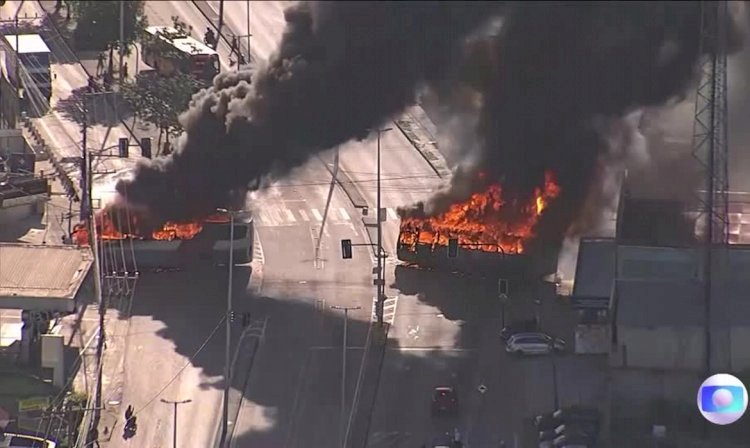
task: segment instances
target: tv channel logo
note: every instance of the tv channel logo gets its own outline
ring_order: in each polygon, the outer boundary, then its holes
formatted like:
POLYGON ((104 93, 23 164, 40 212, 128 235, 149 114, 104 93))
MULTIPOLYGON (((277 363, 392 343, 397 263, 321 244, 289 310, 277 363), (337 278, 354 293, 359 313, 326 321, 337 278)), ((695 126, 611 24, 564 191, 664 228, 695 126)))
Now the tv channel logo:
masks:
POLYGON ((705 419, 712 423, 719 425, 727 425, 735 422, 743 416, 747 408, 748 402, 748 393, 746 388, 742 382, 734 376, 729 374, 715 374, 705 380, 699 388, 697 399, 698 408, 705 419))

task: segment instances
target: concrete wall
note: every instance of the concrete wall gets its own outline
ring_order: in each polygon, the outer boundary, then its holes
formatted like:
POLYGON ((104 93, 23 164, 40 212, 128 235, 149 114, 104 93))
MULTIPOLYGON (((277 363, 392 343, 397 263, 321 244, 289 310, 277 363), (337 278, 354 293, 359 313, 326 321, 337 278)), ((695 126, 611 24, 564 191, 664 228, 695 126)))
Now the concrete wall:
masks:
MULTIPOLYGON (((618 332, 619 346, 615 348, 611 354, 611 364, 618 368, 628 367, 632 368, 678 370, 692 370, 701 373, 705 368, 704 327, 691 327, 680 329, 667 327, 645 328, 624 327, 620 325, 618 332)), ((716 329, 712 335, 712 368, 718 371, 738 372, 750 368, 750 332, 750 327, 734 327, 728 330, 716 329)))
POLYGON ((731 338, 729 351, 731 355, 731 370, 737 372, 750 369, 750 340, 750 326, 745 326, 743 327, 734 327, 730 329, 731 338))
POLYGON ((615 361, 616 366, 651 369, 694 370, 699 371, 703 369, 705 364, 705 352, 704 333, 702 327, 688 327, 681 329, 666 327, 643 328, 619 326, 618 330, 619 352, 615 361))

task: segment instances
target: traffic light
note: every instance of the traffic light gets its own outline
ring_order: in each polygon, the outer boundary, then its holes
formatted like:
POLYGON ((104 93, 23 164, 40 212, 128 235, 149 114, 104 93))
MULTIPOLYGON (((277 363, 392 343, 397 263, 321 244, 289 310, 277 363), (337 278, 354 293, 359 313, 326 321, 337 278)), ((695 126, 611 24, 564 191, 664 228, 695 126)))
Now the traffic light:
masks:
POLYGON ((119 156, 119 157, 124 158, 128 158, 129 156, 129 142, 127 138, 120 138, 118 142, 119 156))
POLYGON ((352 257, 352 241, 349 239, 342 239, 341 242, 342 255, 343 259, 351 259, 352 257))
POLYGON ((448 257, 451 258, 456 258, 458 253, 458 239, 454 238, 450 238, 448 244, 448 257))
POLYGON ((234 311, 230 311, 230 322, 235 322, 236 318, 236 312, 234 311))
POLYGON ((143 157, 150 159, 152 158, 151 139, 152 138, 146 137, 145 137, 141 139, 141 152, 143 157))

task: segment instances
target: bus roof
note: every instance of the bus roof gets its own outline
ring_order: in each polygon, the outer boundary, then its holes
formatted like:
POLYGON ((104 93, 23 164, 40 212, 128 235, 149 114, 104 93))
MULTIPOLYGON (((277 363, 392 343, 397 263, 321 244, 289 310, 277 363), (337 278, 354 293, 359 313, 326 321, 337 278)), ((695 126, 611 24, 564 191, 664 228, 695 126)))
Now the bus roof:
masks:
POLYGON ((51 53, 50 49, 39 34, 18 34, 18 50, 16 47, 16 35, 4 35, 4 38, 12 50, 16 51, 20 54, 45 53, 51 53))
POLYGON ((218 55, 217 52, 203 43, 191 37, 179 32, 179 31, 172 27, 162 26, 151 26, 146 28, 146 32, 156 37, 158 37, 171 44, 176 48, 184 53, 193 54, 218 55), (176 37, 172 39, 166 38, 169 35, 175 35, 176 37))

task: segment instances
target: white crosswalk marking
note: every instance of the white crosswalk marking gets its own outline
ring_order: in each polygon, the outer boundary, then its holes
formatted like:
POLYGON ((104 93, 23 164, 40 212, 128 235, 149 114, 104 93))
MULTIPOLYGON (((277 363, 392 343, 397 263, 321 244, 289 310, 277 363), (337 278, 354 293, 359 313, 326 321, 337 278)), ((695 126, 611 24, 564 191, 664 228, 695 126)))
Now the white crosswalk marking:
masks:
MULTIPOLYGON (((385 298, 383 305, 383 320, 391 325, 393 325, 395 321, 398 301, 398 296, 393 297, 385 298)), ((371 318, 373 322, 377 322, 377 298, 373 297, 372 310, 371 318)))
POLYGON ((323 219, 323 218, 319 210, 314 208, 310 210, 317 221, 322 221, 323 219))
POLYGON ((284 209, 284 211, 286 215, 288 221, 292 222, 296 222, 296 220, 295 216, 292 211, 288 209, 284 209))
POLYGON ((399 218, 398 214, 395 209, 389 207, 388 209, 387 207, 387 215, 390 220, 398 222, 399 218))
POLYGON ((261 210, 259 211, 260 221, 264 224, 270 224, 273 222, 268 213, 266 210, 261 210))
POLYGON ((308 222, 310 219, 305 210, 303 209, 299 209, 298 212, 300 215, 303 221, 308 222))
POLYGON ((342 219, 347 221, 350 220, 350 217, 344 208, 339 208, 339 213, 342 219))

